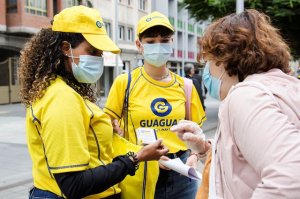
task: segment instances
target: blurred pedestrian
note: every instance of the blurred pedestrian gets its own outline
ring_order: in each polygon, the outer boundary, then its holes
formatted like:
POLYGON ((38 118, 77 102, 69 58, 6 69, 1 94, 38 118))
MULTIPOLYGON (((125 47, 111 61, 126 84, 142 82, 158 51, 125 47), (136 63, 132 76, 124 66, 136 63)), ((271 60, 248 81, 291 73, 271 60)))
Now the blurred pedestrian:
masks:
POLYGON ((204 85, 202 75, 202 73, 200 73, 199 66, 195 66, 194 69, 195 73, 193 77, 199 81, 201 85, 202 89, 202 93, 204 101, 206 98, 207 90, 205 86, 204 85))
MULTIPOLYGON (((222 101, 218 114, 220 123, 212 147, 212 154, 209 183, 209 198, 265 198, 299 198, 300 192, 300 174, 299 170, 300 164, 300 81, 288 75, 289 71, 290 50, 276 29, 270 24, 269 17, 255 10, 251 9, 238 14, 231 14, 216 21, 209 26, 200 42, 202 50, 202 57, 206 60, 206 64, 203 75, 205 84, 211 96, 222 101)), ((202 131, 197 125, 189 121, 183 121, 172 128, 195 150, 199 152, 198 157, 205 157, 210 148, 210 144, 201 139, 202 131)), ((201 194, 197 198, 203 198, 201 194)))
MULTIPOLYGON (((169 158, 179 158, 185 163, 188 159, 188 164, 196 164, 197 158, 193 155, 189 157, 190 153, 184 143, 174 133, 170 131, 170 127, 185 118, 185 107, 186 97, 184 91, 184 79, 167 68, 167 62, 173 52, 173 40, 174 28, 170 23, 168 18, 159 12, 154 12, 141 18, 138 23, 137 28, 137 36, 136 45, 139 51, 144 57, 144 65, 132 71, 131 73, 118 76, 115 80, 110 91, 104 110, 111 117, 116 130, 120 131, 119 125, 122 120, 121 128, 125 137, 132 143, 137 144, 136 133, 136 129, 140 127, 145 127, 155 129, 158 138, 162 138, 166 146, 170 149, 169 158)), ((156 186, 155 197, 157 199, 165 198, 180 199, 194 199, 197 189, 197 182, 186 177, 174 171, 161 169, 156 186)), ((198 95, 194 86, 192 84, 191 103, 191 120, 201 125, 206 118, 198 95)))
POLYGON ((198 93, 202 106, 204 109, 205 111, 204 101, 204 97, 203 92, 204 94, 202 83, 202 79, 200 75, 196 76, 195 72, 195 68, 193 64, 191 63, 186 63, 184 67, 185 77, 192 80, 195 87, 198 93))
POLYGON ((126 175, 134 175, 140 161, 156 160, 168 151, 162 146, 160 141, 147 146, 136 153, 130 152, 124 155, 113 158, 113 150, 112 146, 113 132, 109 117, 94 103, 96 101, 95 94, 91 84, 96 82, 103 73, 103 51, 110 51, 117 54, 120 50, 107 35, 103 21, 97 10, 81 6, 75 6, 64 10, 54 16, 52 28, 41 29, 27 44, 21 52, 19 73, 21 82, 21 100, 27 108, 26 119, 26 132, 28 148, 33 164, 32 168, 34 187, 30 192, 29 198, 68 198, 77 199, 89 196, 88 198, 105 198, 116 199, 120 197, 118 183, 124 179, 126 175))

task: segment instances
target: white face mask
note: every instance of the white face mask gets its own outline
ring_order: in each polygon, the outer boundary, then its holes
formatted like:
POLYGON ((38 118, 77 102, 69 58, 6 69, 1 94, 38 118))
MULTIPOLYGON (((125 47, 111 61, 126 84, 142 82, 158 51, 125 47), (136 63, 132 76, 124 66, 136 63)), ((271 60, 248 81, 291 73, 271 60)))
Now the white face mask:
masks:
POLYGON ((142 44, 143 48, 144 48, 144 52, 143 54, 145 61, 152 65, 156 67, 161 67, 166 64, 170 57, 173 52, 172 45, 171 43, 155 43, 153 44, 142 44))
POLYGON ((103 57, 86 55, 81 55, 78 57, 74 57, 73 55, 72 48, 70 48, 71 50, 71 56, 68 56, 72 58, 72 71, 75 78, 78 82, 83 83, 95 83, 101 76, 103 72, 103 57), (74 62, 74 58, 79 58, 79 63, 78 65, 74 62))

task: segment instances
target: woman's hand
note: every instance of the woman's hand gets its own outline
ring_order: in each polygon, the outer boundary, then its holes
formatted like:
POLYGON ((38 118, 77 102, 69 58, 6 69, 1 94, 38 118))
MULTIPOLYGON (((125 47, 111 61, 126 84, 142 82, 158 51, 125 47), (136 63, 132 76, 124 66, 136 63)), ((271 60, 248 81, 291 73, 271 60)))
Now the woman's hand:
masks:
POLYGON ((198 153, 202 154, 207 152, 210 148, 210 144, 209 143, 205 141, 205 135, 204 135, 202 130, 199 126, 199 125, 194 122, 185 120, 181 120, 177 125, 172 126, 170 130, 177 133, 178 137, 183 140, 192 151, 198 153))
POLYGON ((151 144, 147 145, 141 149, 141 150, 137 152, 136 157, 140 162, 144 161, 159 160, 161 156, 166 155, 169 151, 169 149, 164 146, 161 139, 158 139, 156 142, 151 144))
POLYGON ((118 133, 121 137, 124 137, 124 132, 120 127, 117 119, 112 119, 111 121, 114 131, 118 133))
POLYGON ((187 160, 186 162, 186 166, 187 165, 194 168, 195 169, 197 169, 198 159, 199 158, 195 155, 190 155, 187 160))

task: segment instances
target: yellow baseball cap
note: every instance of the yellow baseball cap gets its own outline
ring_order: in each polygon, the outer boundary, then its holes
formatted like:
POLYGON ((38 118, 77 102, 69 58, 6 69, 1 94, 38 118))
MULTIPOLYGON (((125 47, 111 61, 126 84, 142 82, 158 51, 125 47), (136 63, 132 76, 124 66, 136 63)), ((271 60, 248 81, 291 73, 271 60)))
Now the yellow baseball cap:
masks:
POLYGON ((160 25, 168 28, 173 31, 174 31, 174 29, 169 20, 166 16, 157 11, 155 11, 141 18, 138 23, 137 30, 137 34, 138 36, 146 30, 154 26, 158 26, 160 25))
POLYGON ((109 51, 116 54, 120 52, 120 49, 116 45, 109 37, 106 32, 105 25, 99 12, 95 9, 90 8, 83 6, 74 6, 65 9, 56 15, 54 17, 52 28, 53 31, 65 32, 74 33, 81 33, 86 40, 94 47, 100 50, 109 51))

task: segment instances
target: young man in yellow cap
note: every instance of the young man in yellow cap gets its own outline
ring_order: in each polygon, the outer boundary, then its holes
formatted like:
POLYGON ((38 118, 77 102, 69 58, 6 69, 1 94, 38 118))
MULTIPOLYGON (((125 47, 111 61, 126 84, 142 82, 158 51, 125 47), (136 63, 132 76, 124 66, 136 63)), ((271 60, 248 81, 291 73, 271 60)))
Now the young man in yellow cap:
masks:
POLYGON ((113 130, 109 118, 95 103, 95 93, 90 84, 100 79, 103 69, 103 60, 102 55, 103 51, 119 52, 119 48, 115 45, 107 35, 103 21, 97 10, 81 6, 75 6, 64 10, 54 17, 52 28, 43 29, 28 42, 22 51, 20 59, 21 99, 27 108, 26 121, 26 132, 28 148, 33 164, 32 170, 34 183, 34 187, 30 192, 29 198, 47 198, 51 199, 66 198, 75 199, 84 198, 97 199, 102 198, 119 199, 121 190, 118 185, 128 174, 133 175, 140 161, 156 160, 168 151, 161 145, 161 141, 143 148, 135 154, 133 152, 115 157, 112 150, 113 130))
MULTIPOLYGON (((117 77, 112 86, 104 110, 111 118, 115 129, 132 143, 138 144, 136 136, 136 130, 141 127, 145 127, 155 129, 158 138, 162 138, 165 145, 170 149, 169 158, 179 158, 185 163, 188 158, 189 163, 197 161, 196 155, 190 156, 190 152, 187 147, 175 134, 170 131, 170 127, 176 124, 181 120, 185 119, 185 107, 186 97, 184 91, 184 79, 171 71, 167 68, 166 64, 173 51, 172 47, 174 30, 167 17, 157 11, 141 18, 138 24, 136 45, 139 51, 144 57, 144 66, 136 68, 129 74, 123 74, 117 77)), ((175 172, 161 168, 160 173, 156 187, 155 199, 183 199, 194 199, 197 191, 197 182, 175 172)), ((206 118, 198 95, 194 85, 192 89, 190 106, 191 114, 190 119, 201 125, 206 118)))

